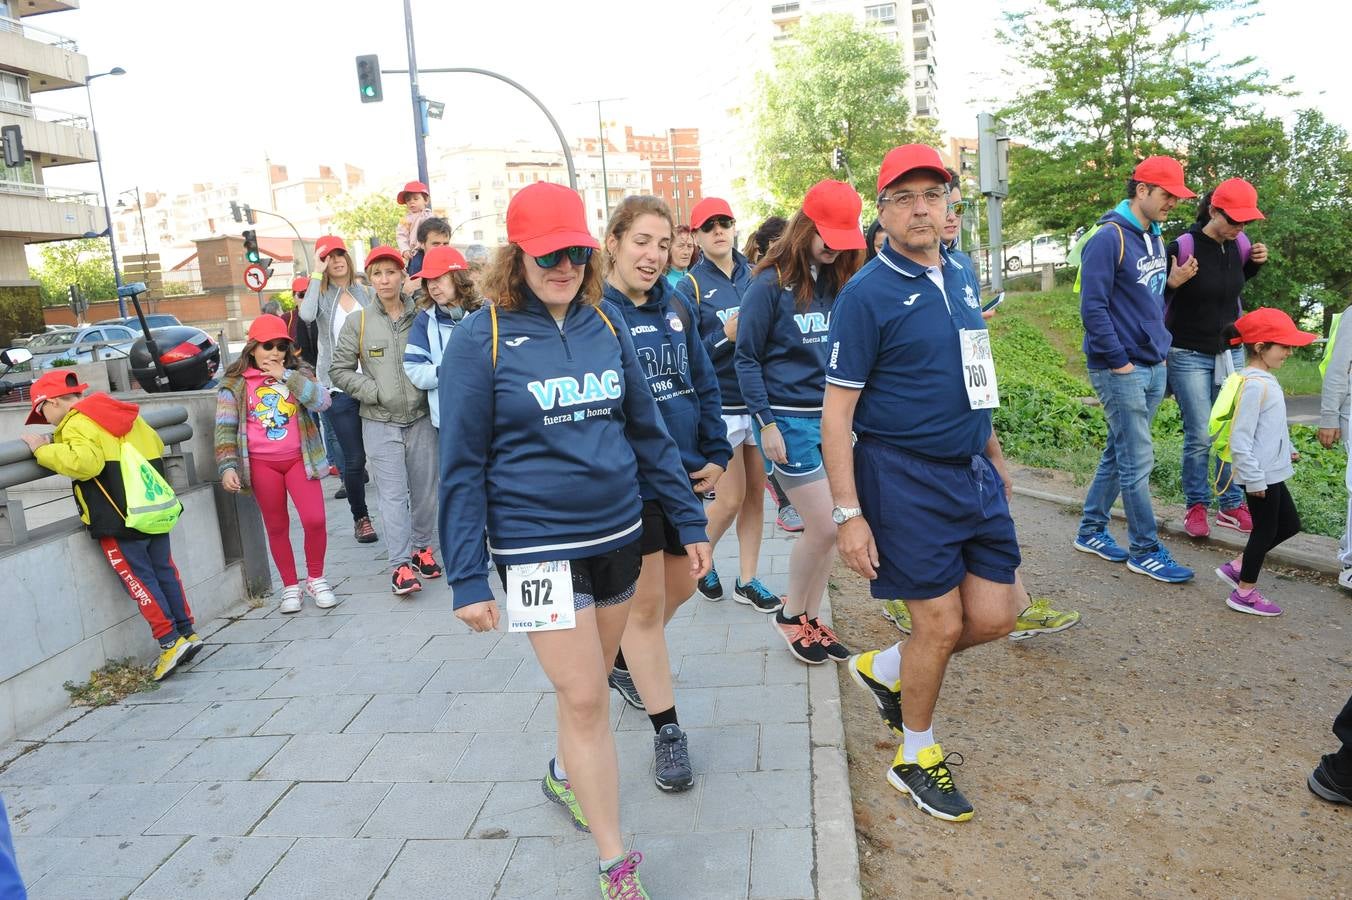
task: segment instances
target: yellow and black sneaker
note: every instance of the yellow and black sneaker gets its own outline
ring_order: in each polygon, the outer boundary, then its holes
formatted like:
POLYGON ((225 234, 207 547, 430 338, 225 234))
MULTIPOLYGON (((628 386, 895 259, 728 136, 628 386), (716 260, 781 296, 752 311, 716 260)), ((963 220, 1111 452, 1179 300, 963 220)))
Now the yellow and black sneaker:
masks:
POLYGON ((897 736, 903 736, 903 721, 900 700, 900 681, 890 684, 882 682, 874 673, 873 663, 880 651, 872 650, 850 657, 847 663, 851 676, 856 683, 870 692, 883 720, 897 736))
POLYGON ((162 680, 174 671, 183 660, 192 647, 186 639, 179 636, 171 646, 162 648, 153 673, 153 680, 157 682, 162 680))
POLYGON ((184 638, 189 644, 188 650, 180 663, 185 664, 193 660, 204 647, 204 643, 197 633, 193 632, 184 638))
POLYGON ((973 807, 955 786, 949 766, 949 760, 954 757, 952 765, 962 765, 962 754, 955 753, 945 756, 937 743, 919 750, 917 764, 904 763, 903 749, 899 747, 888 775, 888 781, 895 788, 910 797, 918 808, 934 817, 951 822, 960 822, 970 820, 974 813, 973 807))

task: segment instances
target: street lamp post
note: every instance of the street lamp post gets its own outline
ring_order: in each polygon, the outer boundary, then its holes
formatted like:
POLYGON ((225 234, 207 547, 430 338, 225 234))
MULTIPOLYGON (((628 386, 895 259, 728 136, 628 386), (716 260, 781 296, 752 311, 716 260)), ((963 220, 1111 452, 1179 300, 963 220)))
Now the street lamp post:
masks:
MULTIPOLYGON (((102 163, 102 157, 95 120, 92 102, 92 93, 89 86, 92 81, 107 74, 119 76, 126 73, 122 67, 114 67, 108 71, 89 75, 84 79, 90 116, 90 126, 94 139, 96 159, 98 170, 107 232, 116 287, 120 288, 122 283, 107 191, 102 163)), ((125 300, 119 291, 117 299, 120 317, 126 317, 126 307, 125 300)))
MULTIPOLYGON (((148 239, 139 189, 139 185, 131 189, 125 190, 119 193, 119 197, 134 194, 140 227, 143 240, 143 253, 142 274, 144 275, 148 269, 149 261, 148 239)), ((125 202, 120 198, 117 204, 119 208, 125 208, 125 202)))

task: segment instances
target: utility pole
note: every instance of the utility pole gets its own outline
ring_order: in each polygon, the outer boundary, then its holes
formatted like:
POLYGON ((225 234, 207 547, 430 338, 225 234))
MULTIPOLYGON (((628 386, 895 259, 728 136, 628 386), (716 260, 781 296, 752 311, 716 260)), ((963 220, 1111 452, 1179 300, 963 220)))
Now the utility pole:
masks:
POLYGON ((629 98, 602 98, 591 101, 581 101, 581 103, 595 103, 597 111, 598 134, 603 183, 603 203, 606 219, 609 219, 610 211, 607 168, 606 159, 604 124, 602 117, 602 104, 606 102, 616 102, 628 99, 629 98))
POLYGON ((411 0, 403 0, 408 63, 410 79, 418 174, 421 182, 428 184, 428 171, 425 142, 425 134, 421 92, 419 85, 411 7, 411 0))

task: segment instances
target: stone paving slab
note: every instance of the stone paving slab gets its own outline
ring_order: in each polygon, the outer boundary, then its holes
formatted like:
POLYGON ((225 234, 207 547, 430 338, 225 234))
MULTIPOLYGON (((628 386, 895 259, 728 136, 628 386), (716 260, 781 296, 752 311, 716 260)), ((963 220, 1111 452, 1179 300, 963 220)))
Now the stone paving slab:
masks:
MULTIPOLYGON (((153 690, 111 707, 66 712, 0 750, 0 786, 10 810, 21 866, 34 897, 353 899, 596 897, 595 847, 542 792, 539 780, 557 745, 554 694, 523 635, 475 635, 454 617, 444 583, 402 600, 390 595, 383 556, 350 540, 344 504, 329 501, 333 534, 328 572, 341 604, 283 617, 274 601, 201 625, 209 646, 192 665, 153 690)), ((788 655, 766 616, 729 599, 711 603, 696 595, 676 614, 667 632, 681 724, 688 730, 697 783, 687 793, 663 794, 653 784, 652 724, 612 692, 610 724, 616 733, 625 841, 645 854, 644 881, 653 897, 774 900, 817 896, 820 820, 848 834, 849 796, 831 805, 813 793, 816 758, 844 767, 833 678, 815 678, 788 655)), ((767 508, 760 576, 774 590, 783 590, 793 539, 775 531, 767 508)), ((737 568, 735 535, 729 534, 715 556, 729 594, 737 568)), ((849 896, 851 876, 820 896, 849 896)))

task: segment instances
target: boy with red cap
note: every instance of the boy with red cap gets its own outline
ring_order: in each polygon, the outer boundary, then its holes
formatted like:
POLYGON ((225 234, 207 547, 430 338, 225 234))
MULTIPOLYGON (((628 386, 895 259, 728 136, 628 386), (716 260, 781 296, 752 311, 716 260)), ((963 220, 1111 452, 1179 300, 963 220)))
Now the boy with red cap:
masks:
POLYGON ((202 647, 171 551, 169 534, 148 534, 126 526, 124 513, 128 504, 119 463, 122 444, 130 444, 163 476, 163 443, 153 428, 140 417, 138 407, 100 392, 81 399, 88 385, 79 382, 73 373, 58 370, 45 373, 31 387, 32 410, 25 424, 48 424, 56 428, 52 435, 21 434, 39 465, 72 479, 73 492, 82 520, 150 626, 161 651, 152 677, 161 681, 179 665, 192 659, 202 647))
POLYGON ((418 238, 419 226, 426 220, 434 217, 434 213, 430 208, 430 194, 428 186, 421 182, 413 181, 406 184, 397 196, 397 203, 407 207, 407 212, 397 227, 396 242, 405 264, 423 247, 418 238))
POLYGON ((1154 156, 1141 161, 1126 184, 1126 198, 1100 219, 1100 227, 1084 244, 1081 256, 1081 311, 1085 332, 1083 344, 1089 377, 1103 408, 1108 428, 1107 444, 1087 494, 1074 549, 1117 563, 1125 562, 1130 570, 1166 584, 1191 581, 1194 571, 1177 563, 1160 541, 1151 502, 1149 480, 1155 459, 1150 426, 1164 395, 1167 374, 1165 362, 1172 340, 1164 321, 1164 295, 1169 266, 1160 227, 1180 200, 1197 196, 1185 186, 1183 166, 1168 156, 1154 156), (1125 508, 1130 546, 1124 551, 1107 531, 1111 508, 1120 493, 1125 508))

